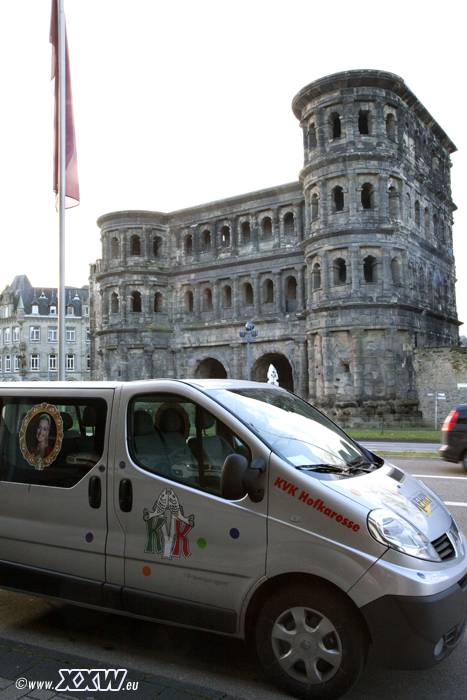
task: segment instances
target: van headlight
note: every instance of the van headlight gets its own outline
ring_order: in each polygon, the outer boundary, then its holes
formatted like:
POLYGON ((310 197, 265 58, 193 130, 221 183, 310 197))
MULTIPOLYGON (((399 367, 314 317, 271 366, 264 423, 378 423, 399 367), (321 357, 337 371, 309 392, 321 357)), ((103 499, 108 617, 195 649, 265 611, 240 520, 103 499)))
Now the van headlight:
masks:
POLYGON ((421 532, 408 521, 399 515, 388 509, 378 509, 370 512, 368 516, 368 528, 372 536, 379 542, 396 550, 412 556, 431 561, 441 561, 440 557, 433 546, 421 532))

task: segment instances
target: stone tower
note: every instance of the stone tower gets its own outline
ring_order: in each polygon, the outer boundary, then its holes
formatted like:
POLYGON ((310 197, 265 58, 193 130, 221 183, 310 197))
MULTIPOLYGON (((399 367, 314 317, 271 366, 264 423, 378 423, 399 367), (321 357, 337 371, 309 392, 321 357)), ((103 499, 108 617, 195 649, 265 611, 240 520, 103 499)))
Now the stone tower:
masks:
POLYGON ((368 70, 344 72, 323 78, 302 89, 293 100, 293 110, 303 130, 304 165, 299 177, 304 190, 306 219, 304 249, 309 281, 307 327, 310 397, 325 405, 411 399, 416 397, 411 353, 416 346, 457 345, 458 329, 454 289, 455 275, 452 241, 452 213, 456 208, 450 196, 450 154, 457 148, 399 76, 388 73, 368 70))
POLYGON ((371 411, 376 406, 392 413, 417 404, 413 358, 414 347, 457 345, 458 329, 454 291, 455 273, 452 246, 452 203, 450 185, 450 154, 457 149, 400 77, 380 71, 351 71, 326 77, 303 88, 293 100, 293 110, 303 130, 304 164, 297 182, 165 214, 148 211, 120 211, 99 217, 103 256, 91 268, 92 377, 99 379, 161 377, 247 377, 247 349, 238 335, 247 320, 255 323, 260 335, 251 348, 252 378, 265 382, 270 363, 278 370, 279 383, 335 414, 371 411))

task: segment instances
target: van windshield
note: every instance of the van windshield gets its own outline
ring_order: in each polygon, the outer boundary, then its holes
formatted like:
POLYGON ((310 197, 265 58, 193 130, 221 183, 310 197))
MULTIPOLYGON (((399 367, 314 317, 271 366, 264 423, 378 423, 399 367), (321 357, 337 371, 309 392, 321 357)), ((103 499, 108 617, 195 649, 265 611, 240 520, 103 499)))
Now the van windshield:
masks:
POLYGON ((341 430, 310 404, 284 390, 265 386, 261 388, 226 390, 212 390, 208 392, 221 404, 253 429, 273 451, 296 467, 300 467, 326 464, 330 465, 343 466, 366 459, 355 443, 341 430))

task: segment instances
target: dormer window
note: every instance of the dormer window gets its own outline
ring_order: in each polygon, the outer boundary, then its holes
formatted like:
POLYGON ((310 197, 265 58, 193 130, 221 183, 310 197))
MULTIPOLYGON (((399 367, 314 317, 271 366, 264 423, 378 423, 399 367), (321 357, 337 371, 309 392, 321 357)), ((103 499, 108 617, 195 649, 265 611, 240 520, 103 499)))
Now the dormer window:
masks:
POLYGON ((67 315, 74 315, 75 310, 73 305, 68 305, 66 311, 67 315))
POLYGON ((55 304, 51 304, 49 308, 49 314, 52 315, 57 315, 57 305, 55 304))
POLYGON ((32 314, 39 314, 39 304, 36 302, 31 305, 31 310, 32 314))

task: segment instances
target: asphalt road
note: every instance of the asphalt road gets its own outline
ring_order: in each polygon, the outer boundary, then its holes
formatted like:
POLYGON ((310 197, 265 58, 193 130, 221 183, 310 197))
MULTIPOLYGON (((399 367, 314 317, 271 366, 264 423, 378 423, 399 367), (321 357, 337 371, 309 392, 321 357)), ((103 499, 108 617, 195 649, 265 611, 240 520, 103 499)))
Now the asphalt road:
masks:
MULTIPOLYGON (((0 637, 100 660, 103 668, 131 668, 165 676, 213 689, 212 698, 219 697, 215 690, 246 700, 277 700, 291 697, 270 685, 240 641, 79 608, 0 590, 0 637)), ((371 655, 363 675, 355 689, 345 696, 346 700, 397 700, 402 697, 406 700, 455 700, 465 697, 467 684, 467 635, 452 656, 436 668, 419 672, 386 671, 379 669, 371 655)), ((436 458, 418 458, 393 456, 390 461, 420 478, 448 504, 461 529, 467 532, 467 474, 461 465, 450 464, 436 458)))
POLYGON ((432 453, 437 455, 440 443, 403 442, 387 441, 365 441, 359 441, 363 446, 377 454, 380 452, 402 452, 425 453, 432 453))

